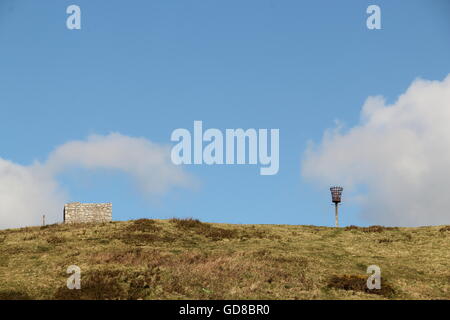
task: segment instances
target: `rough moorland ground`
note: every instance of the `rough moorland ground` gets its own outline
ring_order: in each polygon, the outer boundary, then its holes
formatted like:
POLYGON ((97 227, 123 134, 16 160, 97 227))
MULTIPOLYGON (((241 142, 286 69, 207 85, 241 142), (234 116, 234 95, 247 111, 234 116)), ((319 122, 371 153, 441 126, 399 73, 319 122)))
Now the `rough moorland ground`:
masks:
POLYGON ((380 226, 335 228, 310 226, 209 224, 190 219, 152 220, 140 220, 100 224, 54 225, 0 231, 0 299, 450 299, 450 227, 386 228, 380 226), (366 286, 366 268, 374 263, 382 270, 382 290, 368 290, 366 286), (67 268, 70 264, 81 267, 81 290, 70 290, 66 288, 67 268))

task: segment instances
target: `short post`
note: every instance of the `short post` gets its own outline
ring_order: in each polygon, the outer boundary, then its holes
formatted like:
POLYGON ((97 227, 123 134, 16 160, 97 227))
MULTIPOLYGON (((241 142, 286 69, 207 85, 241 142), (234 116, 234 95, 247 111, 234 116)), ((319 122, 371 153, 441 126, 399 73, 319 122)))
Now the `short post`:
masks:
POLYGON ((344 188, 337 186, 335 186, 330 188, 331 193, 332 197, 332 201, 335 205, 335 226, 338 227, 339 227, 338 218, 338 205, 341 201, 341 197, 343 189, 344 188))
POLYGON ((45 226, 45 213, 43 216, 43 226, 45 226))

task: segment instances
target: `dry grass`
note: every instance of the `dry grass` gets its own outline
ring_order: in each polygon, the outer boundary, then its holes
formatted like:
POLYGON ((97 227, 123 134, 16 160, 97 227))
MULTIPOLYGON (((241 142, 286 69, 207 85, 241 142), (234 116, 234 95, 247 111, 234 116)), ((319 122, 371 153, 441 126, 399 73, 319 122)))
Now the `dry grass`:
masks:
POLYGON ((450 226, 411 228, 387 228, 383 226, 334 228, 312 226, 244 225, 210 224, 193 219, 141 220, 95 224, 56 225, 0 231, 0 299, 450 299, 450 231, 450 226), (372 264, 379 265, 382 273, 382 290, 374 291, 366 289, 367 267, 372 264), (81 290, 70 290, 66 288, 67 268, 70 264, 81 267, 81 290))
POLYGON ((329 279, 327 287, 332 288, 349 291, 363 292, 365 293, 382 295, 388 297, 394 297, 395 291, 390 284, 382 279, 380 280, 383 284, 380 289, 368 289, 367 284, 367 277, 360 275, 334 275, 329 279))
POLYGON ((225 229, 219 227, 215 227, 210 224, 203 223, 196 219, 189 218, 187 219, 180 219, 174 218, 169 221, 174 224, 179 230, 184 231, 192 231, 199 235, 202 235, 215 241, 223 239, 228 239, 235 238, 239 235, 235 230, 225 229))
POLYGON ((352 225, 344 228, 345 231, 354 230, 370 233, 368 232, 382 232, 387 231, 398 230, 398 228, 396 227, 387 227, 376 225, 371 226, 367 227, 360 227, 352 225))
POLYGON ((147 219, 137 219, 139 220, 134 220, 127 228, 128 231, 133 232, 139 231, 142 232, 157 232, 161 230, 161 228, 157 226, 155 220, 147 219))
POLYGON ((51 235, 53 236, 48 237, 46 240, 49 244, 53 244, 53 245, 65 243, 66 241, 66 239, 62 237, 51 235))
POLYGON ((26 293, 18 291, 10 290, 0 290, 0 300, 30 300, 31 298, 26 293))
POLYGON ((142 272, 126 272, 122 270, 95 270, 87 273, 84 277, 82 290, 70 290, 64 285, 58 288, 53 298, 60 300, 100 300, 123 299, 133 300, 146 298, 150 287, 154 282, 158 280, 157 274, 153 273, 152 270, 146 270, 142 272))

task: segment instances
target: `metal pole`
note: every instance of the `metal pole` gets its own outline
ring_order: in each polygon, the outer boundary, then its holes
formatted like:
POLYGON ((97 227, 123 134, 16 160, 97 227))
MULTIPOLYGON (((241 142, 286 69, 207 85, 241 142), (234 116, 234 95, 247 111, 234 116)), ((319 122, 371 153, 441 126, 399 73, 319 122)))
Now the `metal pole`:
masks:
POLYGON ((338 220, 338 204, 336 201, 335 206, 335 226, 338 227, 339 227, 338 220))

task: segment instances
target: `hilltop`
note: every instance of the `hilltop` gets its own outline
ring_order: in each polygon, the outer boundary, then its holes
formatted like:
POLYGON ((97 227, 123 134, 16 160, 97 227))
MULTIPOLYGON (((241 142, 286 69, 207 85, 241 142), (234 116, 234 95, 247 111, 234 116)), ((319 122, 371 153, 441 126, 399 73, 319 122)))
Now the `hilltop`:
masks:
POLYGON ((311 226, 277 225, 238 225, 205 223, 190 219, 152 220, 139 220, 98 224, 62 224, 0 231, 0 299, 450 299, 450 226, 409 228, 361 227, 334 228, 311 226), (369 265, 379 265, 382 273, 382 290, 370 291, 366 289, 366 270, 369 265), (67 268, 70 264, 81 267, 81 290, 70 290, 66 288, 67 268))

